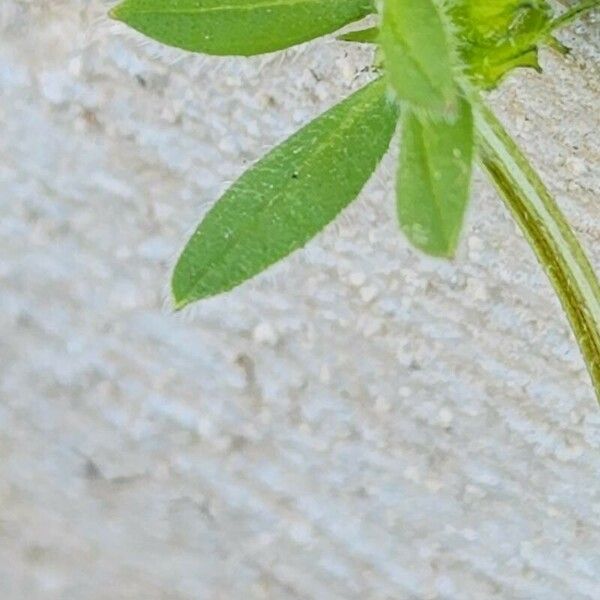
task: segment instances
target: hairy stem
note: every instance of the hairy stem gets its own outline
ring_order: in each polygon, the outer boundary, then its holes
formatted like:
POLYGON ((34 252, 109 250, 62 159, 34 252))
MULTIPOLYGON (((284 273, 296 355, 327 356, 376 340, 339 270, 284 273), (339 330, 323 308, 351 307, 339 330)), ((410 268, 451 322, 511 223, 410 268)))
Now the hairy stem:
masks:
POLYGON ((491 111, 478 101, 476 120, 479 139, 479 152, 481 161, 522 230, 545 270, 567 315, 589 371, 598 401, 600 402, 600 283, 579 242, 557 205, 524 155, 491 111))

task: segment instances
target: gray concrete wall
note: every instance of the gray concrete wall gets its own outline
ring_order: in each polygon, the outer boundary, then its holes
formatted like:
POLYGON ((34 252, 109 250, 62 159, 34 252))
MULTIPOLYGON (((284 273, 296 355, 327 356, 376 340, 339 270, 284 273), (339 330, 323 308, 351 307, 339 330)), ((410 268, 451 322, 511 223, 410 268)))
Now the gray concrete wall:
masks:
MULTIPOLYGON (((175 316, 165 301, 170 267, 191 228, 229 182, 272 145, 362 83, 369 52, 325 40, 272 57, 247 60, 205 58, 163 49, 102 18, 109 4, 94 0, 3 0, 0 9, 0 593, 2 600, 181 599, 218 600, 275 599, 461 600, 466 599, 580 600, 597 598, 600 567, 600 414, 574 340, 541 269, 495 193, 479 175, 462 247, 454 263, 432 261, 411 250, 398 231, 393 216, 393 159, 387 160, 354 207, 307 248, 254 282, 175 316)), ((545 76, 528 73, 511 78, 493 98, 494 105, 530 155, 600 268, 600 46, 598 21, 590 18, 562 35, 575 50, 568 60, 544 52, 545 76)))

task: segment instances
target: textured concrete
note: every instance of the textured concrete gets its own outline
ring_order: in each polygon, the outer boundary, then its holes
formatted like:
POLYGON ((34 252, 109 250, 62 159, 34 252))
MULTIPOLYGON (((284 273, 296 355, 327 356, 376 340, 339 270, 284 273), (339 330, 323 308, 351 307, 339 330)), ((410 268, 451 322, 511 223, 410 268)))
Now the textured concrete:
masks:
MULTIPOLYGON (((159 48, 101 17, 109 4, 93 0, 1 0, 0 21, 0 596, 3 600, 190 599, 548 600, 597 600, 600 569, 600 415, 575 343, 542 271, 492 189, 479 176, 462 250, 452 264, 430 260, 409 249, 393 221, 392 160, 387 160, 359 201, 306 250, 248 285, 178 316, 170 313, 165 299, 169 272, 177 252, 202 212, 254 158, 365 80, 369 53, 327 40, 272 57, 249 60, 210 59, 159 48)), ((569 60, 544 52, 545 75, 523 74, 508 81, 492 101, 535 162, 600 268, 600 43, 598 22, 590 18, 562 35, 575 49, 569 60)))

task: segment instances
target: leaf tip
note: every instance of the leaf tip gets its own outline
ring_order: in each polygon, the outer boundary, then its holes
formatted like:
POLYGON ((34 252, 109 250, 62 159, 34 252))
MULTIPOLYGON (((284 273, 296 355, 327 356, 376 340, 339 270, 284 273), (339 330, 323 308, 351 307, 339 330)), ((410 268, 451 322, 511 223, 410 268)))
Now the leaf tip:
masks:
POLYGON ((174 297, 172 297, 172 308, 174 313, 180 312, 187 307, 190 303, 190 301, 186 299, 178 300, 174 297))
POLYGON ((171 286, 171 305, 174 312, 179 312, 181 311, 198 299, 193 297, 192 295, 177 288, 177 286, 173 280, 171 286))
POLYGON ((122 3, 116 5, 109 10, 108 13, 109 18, 118 21, 125 21, 126 15, 126 5, 123 1, 122 3))
POLYGON ((172 275, 171 284, 171 302, 174 312, 179 312, 189 305, 192 301, 189 294, 182 288, 178 279, 177 267, 172 275))
POLYGON ((406 222, 401 213, 400 216, 400 226, 410 244, 423 253, 430 257, 446 260, 452 260, 455 258, 459 243, 460 226, 454 232, 440 232, 434 233, 434 229, 414 222, 406 222))
POLYGON ((451 261, 456 257, 457 245, 448 241, 447 243, 443 242, 438 244, 433 245, 419 244, 415 239, 410 239, 411 243, 421 251, 432 258, 443 260, 451 261))

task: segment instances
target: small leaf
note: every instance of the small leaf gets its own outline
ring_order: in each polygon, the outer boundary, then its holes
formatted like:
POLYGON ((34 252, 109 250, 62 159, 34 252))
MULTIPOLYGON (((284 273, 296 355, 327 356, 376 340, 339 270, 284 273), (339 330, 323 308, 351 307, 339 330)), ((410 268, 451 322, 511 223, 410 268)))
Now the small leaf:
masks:
POLYGON ((224 292, 240 284, 305 244, 339 214, 358 194, 387 150, 397 122, 397 109, 386 97, 386 83, 380 79, 365 87, 312 122, 272 151, 241 177, 210 210, 185 248, 174 272, 172 287, 175 306, 179 309, 196 300, 224 292))
POLYGON ((462 29, 472 38, 477 37, 481 40, 491 40, 506 36, 507 32, 515 26, 515 22, 522 20, 524 15, 532 11, 539 11, 546 12, 550 9, 546 0, 455 0, 450 7, 450 13, 462 15, 464 22, 462 29))
POLYGON ((555 37, 549 34, 545 41, 546 45, 553 50, 563 56, 570 55, 571 49, 555 37))
POLYGON ((456 0, 449 9, 449 13, 463 42, 460 49, 461 56, 467 67, 466 71, 479 88, 494 89, 507 73, 518 67, 528 67, 540 70, 538 59, 538 46, 548 38, 548 28, 551 21, 552 13, 550 5, 544 0, 456 0))
POLYGON ((417 247, 434 256, 451 257, 455 251, 469 198, 474 142, 474 131, 471 107, 467 100, 461 100, 457 121, 451 124, 419 117, 412 111, 406 111, 403 116, 400 163, 397 182, 398 217, 402 228, 411 242, 417 247))
POLYGON ((375 27, 368 28, 354 31, 338 36, 339 41, 343 41, 361 43, 368 43, 372 44, 377 42, 379 37, 379 28, 375 27))
POLYGON ((399 100, 408 102, 412 107, 428 111, 435 115, 448 117, 456 111, 458 98, 454 78, 454 54, 451 44, 452 39, 442 14, 433 0, 391 0, 384 3, 381 27, 380 42, 385 58, 386 71, 389 81, 399 100))
POLYGON ((248 56, 276 51, 325 35, 361 18, 374 11, 373 0, 138 0, 125 0, 111 11, 111 16, 152 38, 166 44, 192 51, 216 55, 241 55, 248 56))

